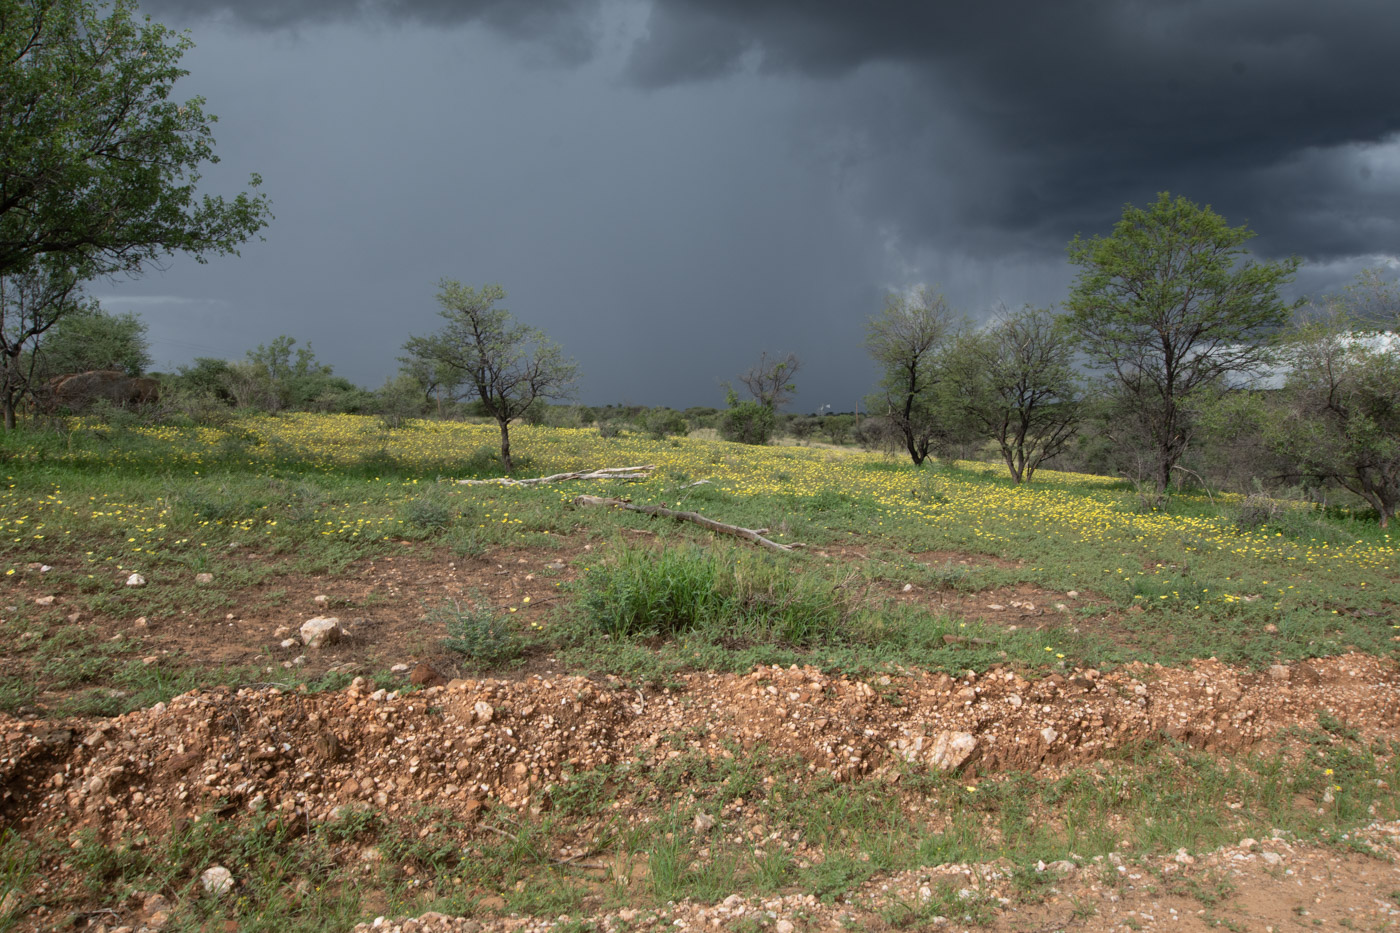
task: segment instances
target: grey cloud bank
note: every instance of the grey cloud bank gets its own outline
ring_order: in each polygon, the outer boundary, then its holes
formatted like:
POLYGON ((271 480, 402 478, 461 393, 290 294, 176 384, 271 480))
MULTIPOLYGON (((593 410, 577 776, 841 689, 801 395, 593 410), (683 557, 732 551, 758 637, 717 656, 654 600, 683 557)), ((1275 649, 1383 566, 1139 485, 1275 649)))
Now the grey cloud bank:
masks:
POLYGON ((718 380, 732 377, 763 349, 795 351, 806 360, 795 408, 852 407, 874 379, 860 346, 861 326, 886 289, 932 282, 974 316, 997 302, 1054 304, 1071 280, 1063 249, 1074 233, 1107 233, 1126 202, 1144 203, 1162 189, 1189 196, 1256 230, 1255 254, 1305 256, 1299 289, 1332 289, 1358 268, 1400 253, 1400 87, 1392 53, 1400 44, 1400 5, 1376 2, 858 4, 769 0, 689 2, 194 2, 147 0, 142 9, 196 38, 179 93, 207 96, 224 161, 207 178, 232 189, 251 171, 262 172, 278 218, 242 258, 201 267, 177 259, 167 271, 98 291, 148 315, 158 358, 175 363, 196 355, 236 356, 282 332, 307 340, 345 376, 373 385, 390 373, 403 338, 435 329, 435 280, 503 283, 518 316, 545 329, 580 361, 586 401, 719 405, 718 380), (202 304, 142 307, 141 295, 169 296, 202 304))

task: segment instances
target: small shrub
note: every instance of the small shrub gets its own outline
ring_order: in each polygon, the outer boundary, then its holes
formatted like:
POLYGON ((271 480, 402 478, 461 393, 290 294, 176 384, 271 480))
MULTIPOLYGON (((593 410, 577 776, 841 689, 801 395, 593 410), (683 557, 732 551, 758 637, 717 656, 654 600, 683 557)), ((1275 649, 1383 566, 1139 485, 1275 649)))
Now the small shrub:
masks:
POLYGON ((426 620, 431 624, 444 626, 448 635, 442 641, 443 647, 462 655, 469 661, 482 665, 491 665, 518 657, 521 648, 519 639, 502 615, 488 605, 480 602, 463 603, 453 600, 431 611, 426 620))
POLYGON ((1280 503, 1264 494, 1256 492, 1249 495, 1236 507, 1234 521, 1236 528, 1243 531, 1257 529, 1274 521, 1280 510, 1280 503))
POLYGON ((733 442, 756 445, 767 444, 771 438, 775 428, 775 416, 772 409, 753 401, 739 401, 734 404, 721 415, 719 431, 724 439, 733 442))
POLYGON ((689 423, 681 413, 669 408, 657 408, 649 411, 642 418, 644 428, 649 437, 656 440, 662 440, 668 437, 686 435, 689 430, 689 423))

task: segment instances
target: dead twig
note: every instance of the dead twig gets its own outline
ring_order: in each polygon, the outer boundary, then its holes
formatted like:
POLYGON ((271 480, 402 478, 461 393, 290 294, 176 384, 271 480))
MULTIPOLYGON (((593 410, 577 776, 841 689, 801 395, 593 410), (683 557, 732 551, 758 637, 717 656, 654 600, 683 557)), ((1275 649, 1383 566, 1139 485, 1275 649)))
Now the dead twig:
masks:
POLYGON ((785 545, 771 540, 762 535, 767 529, 754 530, 719 522, 695 512, 674 510, 660 506, 651 505, 647 506, 633 504, 623 499, 580 495, 574 499, 574 505, 610 506, 653 516, 691 522, 714 532, 736 536, 776 551, 788 552, 804 546, 800 544, 785 545))
POLYGON ((456 480, 455 484, 472 486, 477 485, 531 486, 560 481, 574 480, 647 479, 651 471, 655 469, 655 465, 604 468, 555 474, 549 476, 525 479, 516 479, 504 477, 482 480, 456 480))

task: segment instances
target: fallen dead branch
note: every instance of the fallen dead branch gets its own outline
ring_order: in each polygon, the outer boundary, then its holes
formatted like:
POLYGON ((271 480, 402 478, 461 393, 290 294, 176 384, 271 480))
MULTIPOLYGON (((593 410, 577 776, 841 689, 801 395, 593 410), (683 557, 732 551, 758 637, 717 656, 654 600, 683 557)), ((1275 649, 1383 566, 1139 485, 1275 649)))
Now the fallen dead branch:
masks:
POLYGON ((622 499, 584 495, 574 498, 574 505, 610 506, 653 516, 691 522, 712 531, 735 536, 774 550, 788 552, 804 546, 800 544, 785 545, 771 540, 762 535, 767 529, 754 530, 715 521, 696 512, 675 510, 653 505, 637 505, 622 499))
POLYGON ((467 485, 533 486, 548 483, 571 480, 643 479, 648 478, 655 465, 604 468, 556 474, 548 476, 528 479, 514 479, 507 477, 502 477, 483 480, 456 480, 456 484, 467 485))

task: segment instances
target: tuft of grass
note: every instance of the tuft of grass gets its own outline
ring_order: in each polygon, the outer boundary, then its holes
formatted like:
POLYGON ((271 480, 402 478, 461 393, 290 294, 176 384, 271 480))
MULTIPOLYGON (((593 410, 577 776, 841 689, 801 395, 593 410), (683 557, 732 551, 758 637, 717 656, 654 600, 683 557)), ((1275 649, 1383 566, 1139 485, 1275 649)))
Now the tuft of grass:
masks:
POLYGON ((689 544, 660 549, 626 548, 586 571, 578 586, 578 606, 587 625, 613 638, 667 638, 698 631, 717 639, 753 641, 798 646, 845 639, 860 603, 839 586, 833 588, 818 574, 803 574, 765 554, 733 551, 721 554, 689 544))
POLYGON ((463 656, 470 663, 487 666, 507 661, 519 656, 522 646, 519 638, 501 613, 476 598, 464 603, 456 600, 449 601, 430 611, 424 620, 431 624, 444 626, 447 634, 442 643, 444 647, 463 656))

